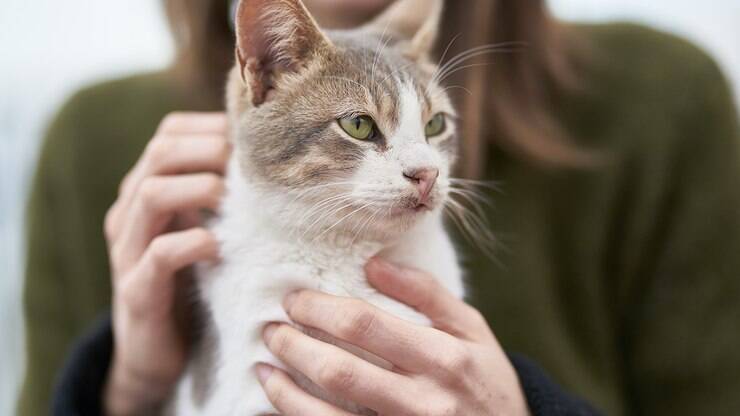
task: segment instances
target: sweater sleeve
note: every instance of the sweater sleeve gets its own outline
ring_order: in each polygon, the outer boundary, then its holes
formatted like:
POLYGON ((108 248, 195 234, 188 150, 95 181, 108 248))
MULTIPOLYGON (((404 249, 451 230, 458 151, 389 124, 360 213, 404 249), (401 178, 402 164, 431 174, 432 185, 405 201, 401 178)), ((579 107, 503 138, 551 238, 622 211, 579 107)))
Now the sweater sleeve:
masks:
POLYGON ((566 391, 552 380, 537 364, 522 355, 510 353, 509 357, 516 371, 525 394, 527 403, 532 416, 593 416, 602 414, 588 403, 566 391))
POLYGON ((26 341, 26 370, 18 405, 19 415, 47 415, 54 376, 57 372, 71 343, 108 304, 109 282, 106 269, 105 245, 102 239, 102 226, 96 220, 99 215, 90 213, 98 207, 90 202, 90 198, 103 199, 89 191, 81 177, 96 178, 79 160, 86 150, 80 148, 83 138, 93 138, 97 135, 84 122, 90 99, 87 93, 74 97, 64 106, 52 123, 43 142, 33 182, 26 213, 27 252, 23 300, 26 341))
POLYGON ((99 320, 88 333, 81 338, 67 359, 57 381, 52 403, 52 415, 57 416, 93 416, 102 415, 102 391, 105 384, 113 350, 113 337, 110 316, 106 315, 99 320))
POLYGON ((644 259, 639 262, 640 278, 632 288, 631 302, 624 312, 625 331, 624 338, 627 383, 633 403, 633 414, 660 415, 740 415, 740 237, 740 129, 730 89, 717 66, 704 56, 692 70, 692 76, 684 85, 676 86, 678 115, 675 119, 674 141, 663 157, 667 163, 652 166, 665 172, 667 179, 658 209, 650 217, 652 234, 648 244, 631 247, 636 257, 644 259))

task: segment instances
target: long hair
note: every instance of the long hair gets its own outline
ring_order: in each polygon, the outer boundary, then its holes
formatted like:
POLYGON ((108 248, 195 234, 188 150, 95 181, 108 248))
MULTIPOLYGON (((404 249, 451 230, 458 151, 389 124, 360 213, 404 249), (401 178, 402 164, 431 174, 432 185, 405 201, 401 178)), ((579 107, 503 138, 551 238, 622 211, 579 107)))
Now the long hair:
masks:
MULTIPOLYGON (((557 166, 587 164, 589 156, 572 145, 550 107, 552 91, 573 90, 576 80, 572 63, 579 50, 574 34, 549 14, 545 0, 447 0, 437 50, 440 57, 444 54, 443 64, 475 47, 488 46, 493 54, 476 56, 460 64, 460 70, 451 74, 447 82, 457 88, 449 89, 462 115, 462 143, 459 175, 479 178, 483 173, 489 149, 493 145, 514 156, 535 164, 557 166)), ((228 0, 164 0, 177 48, 176 67, 189 81, 205 88, 214 100, 220 98, 226 73, 233 61, 233 36, 228 20, 228 0)))

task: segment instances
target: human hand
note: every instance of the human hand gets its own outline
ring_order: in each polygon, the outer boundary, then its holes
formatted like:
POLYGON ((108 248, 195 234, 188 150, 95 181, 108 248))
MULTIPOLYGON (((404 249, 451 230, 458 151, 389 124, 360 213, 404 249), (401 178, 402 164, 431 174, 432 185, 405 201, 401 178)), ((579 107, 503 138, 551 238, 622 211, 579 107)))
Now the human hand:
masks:
POLYGON ((222 175, 231 149, 226 136, 226 118, 220 113, 182 113, 168 115, 161 123, 155 135, 136 164, 123 180, 119 190, 119 196, 106 215, 105 230, 112 270, 114 354, 104 393, 104 408, 109 415, 135 414, 156 406, 167 397, 183 370, 187 357, 186 338, 176 320, 176 289, 181 283, 174 277, 177 271, 196 262, 215 259, 219 250, 211 233, 200 226, 200 209, 217 209, 224 188, 222 175))
MULTIPOLYGON (((337 347, 317 340, 286 324, 269 324, 264 331, 265 342, 272 353, 285 364, 301 373, 330 393, 377 411, 381 415, 528 415, 529 411, 516 372, 480 313, 451 294, 426 272, 410 269, 403 269, 379 259, 372 259, 366 267, 368 281, 380 291, 416 309, 432 321, 433 328, 413 324, 393 316, 361 300, 334 296, 311 291, 300 291, 289 295, 283 304, 292 322, 318 329, 376 355, 393 364, 393 371, 380 368, 337 347)), ((269 399, 283 416, 314 414, 345 416, 349 413, 310 395, 299 388, 285 372, 265 364, 258 364, 257 373, 269 399)))

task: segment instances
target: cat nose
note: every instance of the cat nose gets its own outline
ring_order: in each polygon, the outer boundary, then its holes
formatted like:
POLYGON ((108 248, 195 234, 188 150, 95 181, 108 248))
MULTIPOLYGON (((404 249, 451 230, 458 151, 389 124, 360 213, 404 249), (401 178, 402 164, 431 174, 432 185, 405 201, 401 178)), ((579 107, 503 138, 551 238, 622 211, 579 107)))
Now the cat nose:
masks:
POLYGON ((419 193, 419 204, 422 205, 426 204, 432 189, 439 175, 439 169, 435 168, 421 168, 409 170, 403 173, 403 176, 413 184, 419 193))

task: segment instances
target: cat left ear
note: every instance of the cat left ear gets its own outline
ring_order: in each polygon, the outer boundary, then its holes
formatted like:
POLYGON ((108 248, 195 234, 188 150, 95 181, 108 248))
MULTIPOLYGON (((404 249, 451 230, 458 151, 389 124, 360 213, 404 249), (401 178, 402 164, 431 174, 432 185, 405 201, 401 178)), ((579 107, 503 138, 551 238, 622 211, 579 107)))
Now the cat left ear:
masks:
POLYGON ((240 69, 242 78, 250 89, 253 103, 256 107, 266 100, 269 91, 275 87, 274 79, 282 73, 297 72, 307 64, 320 50, 330 47, 331 43, 321 30, 300 0, 241 0, 237 8, 235 19, 236 43, 236 56, 240 69))
POLYGON ((405 52, 411 59, 418 59, 429 55, 432 51, 436 42, 443 10, 443 0, 397 0, 365 27, 380 33, 395 33, 410 41, 405 52))

